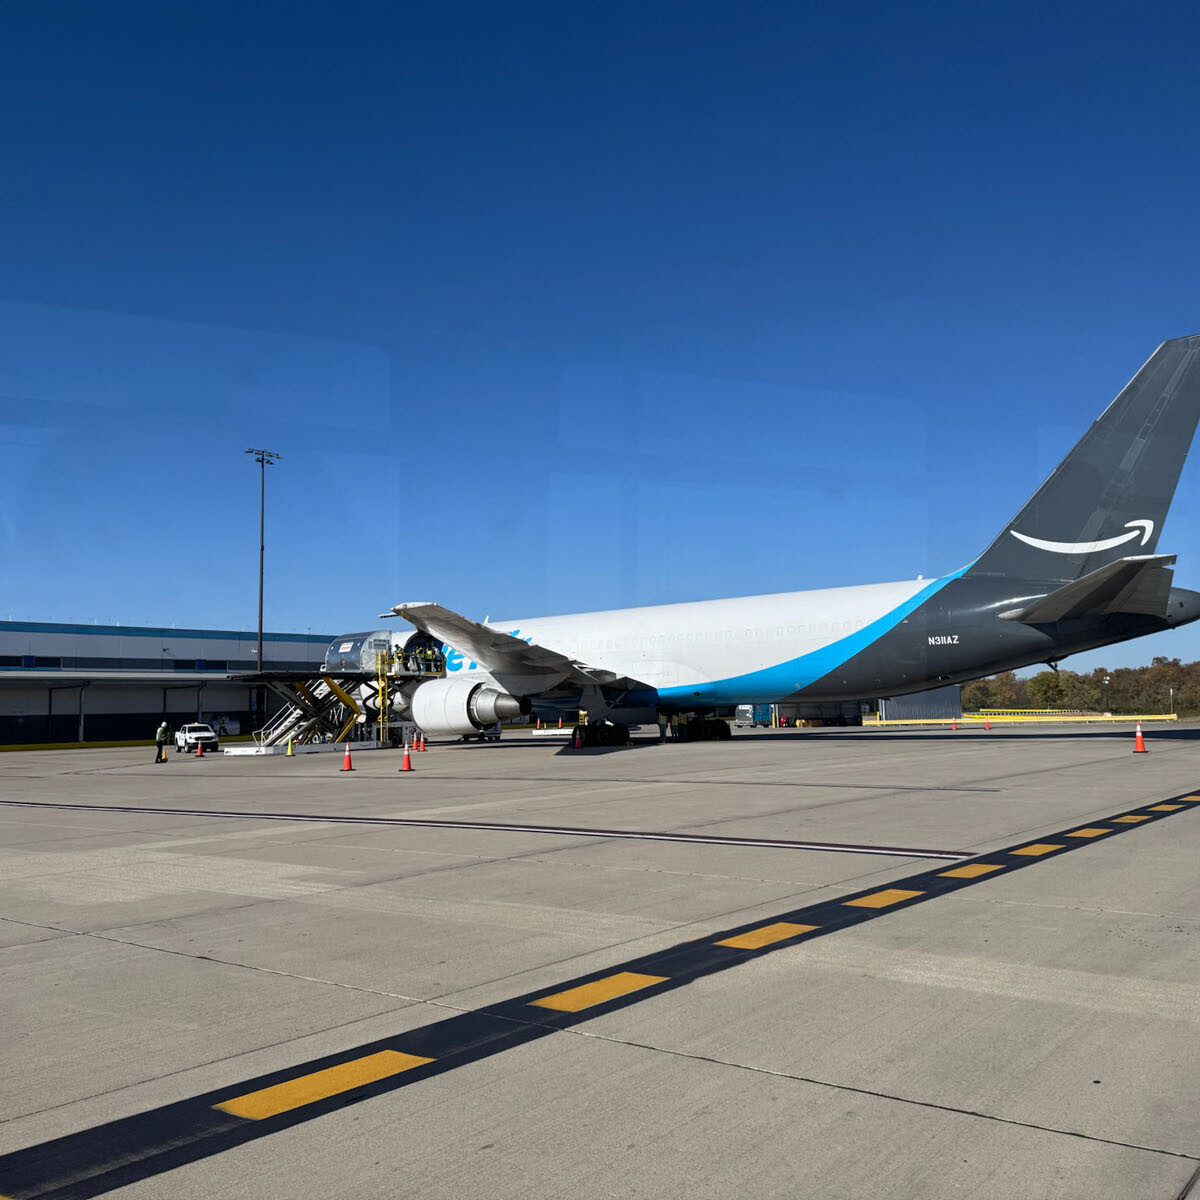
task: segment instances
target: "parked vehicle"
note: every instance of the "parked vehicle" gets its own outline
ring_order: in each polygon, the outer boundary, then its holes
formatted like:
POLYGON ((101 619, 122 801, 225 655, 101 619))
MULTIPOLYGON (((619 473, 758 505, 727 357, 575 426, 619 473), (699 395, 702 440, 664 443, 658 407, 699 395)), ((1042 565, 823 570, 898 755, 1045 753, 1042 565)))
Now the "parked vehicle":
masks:
POLYGON ((752 705, 740 705, 736 707, 734 723, 736 727, 752 726, 770 727, 771 721, 771 704, 754 704, 752 705))
POLYGON ((175 734, 175 744, 176 752, 186 751, 195 752, 199 743, 203 743, 205 753, 219 750, 219 741, 216 734, 209 725, 200 723, 184 724, 175 734))

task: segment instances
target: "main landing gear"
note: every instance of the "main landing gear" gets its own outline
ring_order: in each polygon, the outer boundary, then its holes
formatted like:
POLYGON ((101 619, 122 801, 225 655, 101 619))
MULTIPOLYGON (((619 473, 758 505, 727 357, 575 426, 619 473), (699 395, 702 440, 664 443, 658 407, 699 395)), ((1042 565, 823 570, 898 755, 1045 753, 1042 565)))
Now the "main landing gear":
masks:
MULTIPOLYGON (((629 727, 623 723, 604 720, 574 726, 571 737, 571 746, 576 749, 601 746, 622 746, 630 743, 629 727)), ((732 733, 729 721, 717 718, 695 718, 678 725, 678 740, 693 742, 731 739, 732 733)))
POLYGON ((622 723, 606 721, 592 722, 585 725, 576 725, 572 731, 571 746, 578 749, 590 746, 618 746, 627 744, 630 740, 628 726, 622 723))

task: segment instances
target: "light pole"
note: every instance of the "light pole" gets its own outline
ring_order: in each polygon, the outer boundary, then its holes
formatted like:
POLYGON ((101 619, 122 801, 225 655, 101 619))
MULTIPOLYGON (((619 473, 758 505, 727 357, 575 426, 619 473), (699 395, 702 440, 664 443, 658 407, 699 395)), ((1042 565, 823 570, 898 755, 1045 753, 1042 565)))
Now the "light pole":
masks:
POLYGON ((1174 690, 1173 686, 1169 687, 1170 709, 1170 713, 1173 714, 1174 713, 1173 700, 1173 696, 1174 690))
POLYGON ((1105 694, 1105 711, 1107 714, 1110 710, 1109 697, 1109 691, 1110 677, 1106 674, 1104 678, 1105 694))
POLYGON ((265 539, 264 535, 265 501, 265 466, 282 457, 278 453, 263 449, 247 449, 245 452, 256 456, 255 460, 260 466, 260 544, 258 590, 257 660, 257 672, 261 675, 263 668, 263 584, 265 539))

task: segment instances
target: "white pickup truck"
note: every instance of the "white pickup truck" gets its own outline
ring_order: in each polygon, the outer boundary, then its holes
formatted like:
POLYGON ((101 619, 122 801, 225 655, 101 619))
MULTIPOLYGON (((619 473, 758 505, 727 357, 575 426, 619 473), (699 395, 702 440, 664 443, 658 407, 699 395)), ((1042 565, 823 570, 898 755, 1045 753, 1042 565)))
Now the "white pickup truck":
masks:
POLYGON ((175 745, 176 753, 183 751, 195 752, 199 743, 203 743, 205 753, 219 750, 219 742, 216 734, 209 725, 197 723, 183 725, 175 734, 175 745))

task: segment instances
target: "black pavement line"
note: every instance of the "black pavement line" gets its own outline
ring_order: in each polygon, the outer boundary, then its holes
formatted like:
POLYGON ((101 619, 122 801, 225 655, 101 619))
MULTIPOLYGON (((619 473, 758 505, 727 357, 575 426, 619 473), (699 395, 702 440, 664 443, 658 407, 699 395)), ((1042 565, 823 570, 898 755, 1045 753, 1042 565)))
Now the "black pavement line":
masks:
POLYGON ((720 931, 513 998, 390 1037, 0 1156, 0 1194, 19 1200, 82 1200, 195 1161, 375 1096, 385 1094, 670 991, 787 946, 849 928, 1144 827, 1181 812, 1200 810, 1200 800, 1156 813, 1153 805, 1175 803, 1193 792, 1146 803, 1109 817, 1065 826, 1060 832, 1023 839, 969 861, 1001 865, 1003 870, 970 877, 946 875, 970 862, 951 867, 944 863, 920 873, 720 931), (213 1106, 384 1050, 430 1058, 431 1062, 261 1120, 234 1117, 213 1106), (536 1007, 533 1002, 625 972, 662 977, 660 981, 572 1013, 536 1007), (725 946, 716 943, 781 922, 815 927, 755 950, 725 946), (854 900, 902 892, 914 893, 881 907, 860 907, 854 900), (1040 855, 1021 855, 1020 849, 1034 845, 1055 847, 1040 855), (1106 830, 1093 837, 1071 838, 1070 833, 1083 829, 1106 830), (1121 824, 1117 818, 1133 814, 1148 820, 1121 824))
POLYGON ((623 777, 536 776, 458 775, 441 775, 422 770, 421 778, 447 782, 461 780, 494 783, 544 782, 560 784, 567 783, 626 783, 636 785, 738 787, 780 787, 896 791, 988 793, 997 793, 1006 790, 998 787, 915 784, 884 784, 833 782, 817 780, 752 780, 736 778, 711 779, 623 777))
POLYGON ((665 831, 646 831, 564 826, 552 826, 515 822, 478 822, 436 818, 416 818, 302 814, 285 812, 212 810, 122 805, 92 805, 0 799, 0 805, 40 809, 57 809, 205 818, 396 827, 435 828, 469 831, 510 832, 622 840, 642 840, 742 847, 793 849, 901 857, 961 860, 971 856, 968 851, 839 843, 699 834, 665 831))

